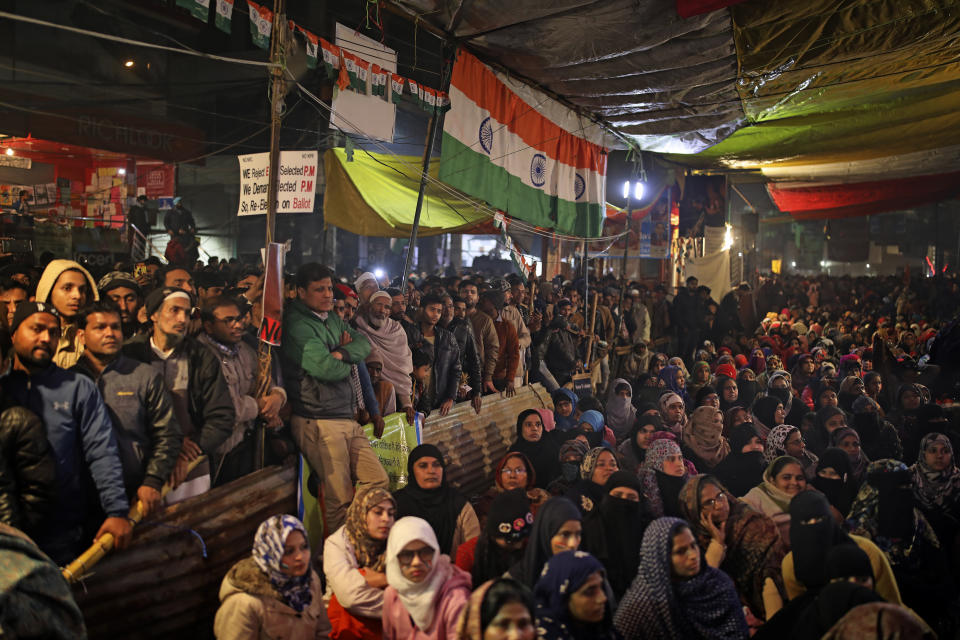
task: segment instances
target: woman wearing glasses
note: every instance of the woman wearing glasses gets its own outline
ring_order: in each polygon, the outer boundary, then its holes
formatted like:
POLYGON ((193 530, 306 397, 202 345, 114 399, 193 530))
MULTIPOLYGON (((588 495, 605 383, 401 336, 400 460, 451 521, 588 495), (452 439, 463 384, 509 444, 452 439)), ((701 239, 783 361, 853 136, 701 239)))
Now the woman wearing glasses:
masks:
POLYGON ((382 619, 385 640, 430 640, 456 638, 458 619, 469 598, 471 590, 471 576, 452 564, 449 557, 442 553, 433 530, 425 520, 415 517, 405 517, 398 520, 389 533, 386 554, 386 574, 388 586, 385 591, 382 619))
POLYGON ((691 477, 680 492, 680 500, 683 516, 691 525, 691 529, 704 553, 704 558, 708 565, 722 570, 732 578, 742 602, 748 606, 755 617, 765 620, 780 608, 783 589, 781 574, 781 563, 786 552, 777 527, 772 520, 735 497, 714 477, 714 476, 702 474, 691 477))

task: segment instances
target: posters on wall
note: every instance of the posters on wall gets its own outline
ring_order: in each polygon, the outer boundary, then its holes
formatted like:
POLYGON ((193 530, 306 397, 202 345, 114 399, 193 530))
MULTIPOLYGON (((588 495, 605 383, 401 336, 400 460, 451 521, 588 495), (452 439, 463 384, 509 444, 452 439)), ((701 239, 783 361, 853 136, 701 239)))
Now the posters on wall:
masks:
MULTIPOLYGON (((280 151, 280 167, 278 172, 277 213, 313 213, 316 187, 318 152, 314 150, 280 151)), ((269 153, 238 155, 240 175, 240 195, 237 216, 266 214, 268 209, 269 153)))
POLYGON ((721 228, 725 226, 727 209, 726 198, 726 176, 710 176, 696 175, 686 177, 683 184, 682 197, 679 204, 679 231, 681 236, 704 237, 706 227, 721 228))
MULTIPOLYGON (((623 258, 624 242, 629 242, 628 258, 639 258, 663 259, 670 256, 671 205, 671 189, 662 187, 652 202, 644 207, 631 210, 631 219, 628 238, 621 238, 611 245, 607 242, 591 243, 591 257, 623 258)), ((602 231, 603 236, 613 236, 623 233, 626 216, 626 212, 608 205, 602 231)))

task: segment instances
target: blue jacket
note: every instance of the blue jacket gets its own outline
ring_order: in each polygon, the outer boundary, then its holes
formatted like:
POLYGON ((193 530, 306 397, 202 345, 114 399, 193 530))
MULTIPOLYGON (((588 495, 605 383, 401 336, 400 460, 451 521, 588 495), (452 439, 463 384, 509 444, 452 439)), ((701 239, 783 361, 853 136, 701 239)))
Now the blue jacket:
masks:
POLYGON ((42 419, 56 463, 56 497, 54 510, 41 528, 52 533, 81 525, 89 517, 87 477, 92 478, 106 516, 126 517, 129 509, 118 448, 111 422, 103 401, 93 381, 83 375, 52 365, 45 370, 29 377, 25 372, 9 369, 0 379, 3 389, 21 405, 31 410, 42 419))

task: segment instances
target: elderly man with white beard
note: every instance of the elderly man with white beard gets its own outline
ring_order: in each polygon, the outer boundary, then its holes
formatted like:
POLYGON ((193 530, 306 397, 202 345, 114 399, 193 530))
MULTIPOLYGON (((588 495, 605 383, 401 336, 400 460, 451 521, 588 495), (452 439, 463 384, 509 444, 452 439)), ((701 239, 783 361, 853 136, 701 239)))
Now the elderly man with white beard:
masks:
POLYGON ((398 404, 412 422, 413 418, 412 385, 410 376, 413 370, 412 355, 408 344, 406 332, 401 324, 390 317, 392 298, 386 291, 376 291, 370 295, 368 303, 361 307, 355 318, 357 329, 365 335, 373 346, 380 351, 383 359, 382 377, 393 384, 399 399, 398 404))

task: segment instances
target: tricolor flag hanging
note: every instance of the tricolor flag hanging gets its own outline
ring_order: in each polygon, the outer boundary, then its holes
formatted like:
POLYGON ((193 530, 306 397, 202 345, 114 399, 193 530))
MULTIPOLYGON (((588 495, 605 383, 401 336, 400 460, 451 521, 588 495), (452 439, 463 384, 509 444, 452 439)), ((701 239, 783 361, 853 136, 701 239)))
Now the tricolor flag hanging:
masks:
POLYGON ((304 36, 306 41, 307 65, 309 69, 313 69, 317 67, 318 59, 319 37, 307 30, 297 25, 296 29, 300 31, 304 36))
POLYGON ((421 86, 415 81, 411 79, 407 79, 407 85, 412 97, 416 100, 418 105, 422 108, 424 108, 424 98, 423 87, 421 86))
POLYGON ((232 29, 232 16, 234 5, 234 0, 216 0, 215 26, 226 33, 230 34, 232 29))
POLYGON ((526 258, 513 241, 508 232, 508 220, 501 210, 494 215, 493 225, 501 232, 501 237, 503 242, 509 251, 512 259, 520 274, 526 282, 533 271, 533 265, 529 263, 526 258))
POLYGON ((432 113, 436 109, 437 103, 438 91, 428 87, 422 87, 423 91, 423 97, 424 101, 423 108, 432 113))
POLYGON ((246 0, 249 8, 250 28, 253 42, 257 47, 268 50, 270 45, 270 39, 272 30, 273 12, 265 7, 259 5, 251 0, 246 0))
POLYGON ((391 102, 395 104, 400 102, 403 94, 404 82, 404 78, 397 74, 391 74, 391 102))
POLYGON ((387 79, 389 75, 389 72, 376 64, 372 64, 370 73, 371 77, 371 94, 375 96, 384 96, 386 92, 387 79))
POLYGON ((452 106, 445 120, 439 179, 448 184, 505 212, 510 216, 538 226, 584 237, 596 236, 601 233, 605 193, 606 149, 601 145, 605 134, 602 128, 542 93, 493 70, 465 51, 460 49, 453 71, 449 96, 452 106))
POLYGON ((359 58, 347 51, 341 48, 342 67, 346 70, 349 81, 349 87, 356 90, 359 86, 358 67, 359 58))
POLYGON ((451 104, 448 92, 438 91, 437 98, 437 107, 441 113, 445 113, 451 108, 451 104))
POLYGON ((357 73, 357 77, 355 86, 353 86, 359 93, 366 94, 367 82, 369 75, 370 62, 358 57, 356 59, 357 73))
POLYGON ((322 53, 324 68, 330 81, 336 78, 340 68, 340 48, 322 38, 319 38, 320 46, 322 53))
POLYGON ((176 0, 176 5, 186 9, 196 18, 205 22, 208 22, 209 12, 210 0, 176 0))

